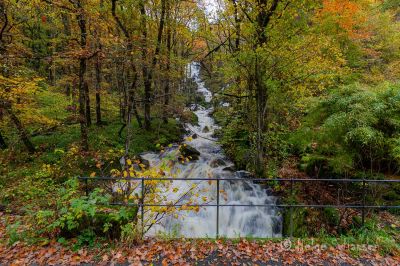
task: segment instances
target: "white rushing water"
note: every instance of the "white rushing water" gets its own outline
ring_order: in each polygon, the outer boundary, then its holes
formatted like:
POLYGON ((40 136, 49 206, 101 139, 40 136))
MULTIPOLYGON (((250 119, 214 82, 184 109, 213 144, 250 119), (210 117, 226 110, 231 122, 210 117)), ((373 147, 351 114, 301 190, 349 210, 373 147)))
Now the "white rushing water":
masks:
MULTIPOLYGON (((221 147, 213 135, 218 126, 211 116, 212 109, 193 105, 192 108, 198 117, 198 125, 187 124, 191 137, 194 133, 199 136, 191 140, 186 140, 185 143, 197 149, 201 154, 199 160, 183 164, 177 163, 171 168, 171 173, 175 173, 177 178, 230 178, 249 176, 248 172, 225 169, 233 164, 225 156, 221 147)), ((281 237, 282 219, 276 207, 241 207, 226 206, 219 208, 219 235, 229 237, 281 237)), ((194 237, 214 237, 216 233, 216 207, 201 207, 199 211, 180 211, 174 215, 169 215, 163 218, 160 223, 152 227, 147 235, 155 235, 161 233, 175 236, 194 237)), ((255 205, 276 203, 277 198, 271 195, 271 191, 249 181, 220 181, 220 204, 250 204, 255 205)), ((198 198, 193 203, 208 204, 216 204, 216 181, 174 181, 166 194, 166 199, 174 201, 181 197, 184 192, 189 191, 196 184, 196 190, 184 197, 180 202, 188 202, 189 198, 198 198), (180 191, 179 193, 171 192, 175 189, 180 191)), ((191 76, 198 87, 198 92, 204 95, 206 102, 211 102, 212 94, 206 87, 200 76, 200 67, 196 62, 189 65, 191 76)), ((150 161, 151 165, 161 165, 165 157, 172 153, 176 153, 177 147, 172 147, 162 154, 154 153, 146 153, 141 156, 150 161)))

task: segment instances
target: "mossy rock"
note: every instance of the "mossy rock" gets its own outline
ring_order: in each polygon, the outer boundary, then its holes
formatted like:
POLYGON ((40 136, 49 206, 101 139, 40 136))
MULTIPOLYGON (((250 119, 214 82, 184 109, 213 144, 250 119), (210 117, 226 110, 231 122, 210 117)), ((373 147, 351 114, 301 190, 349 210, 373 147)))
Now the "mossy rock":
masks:
POLYGON ((182 145, 180 148, 180 152, 184 157, 189 158, 192 160, 198 160, 200 155, 200 152, 196 149, 193 147, 189 145, 182 145))

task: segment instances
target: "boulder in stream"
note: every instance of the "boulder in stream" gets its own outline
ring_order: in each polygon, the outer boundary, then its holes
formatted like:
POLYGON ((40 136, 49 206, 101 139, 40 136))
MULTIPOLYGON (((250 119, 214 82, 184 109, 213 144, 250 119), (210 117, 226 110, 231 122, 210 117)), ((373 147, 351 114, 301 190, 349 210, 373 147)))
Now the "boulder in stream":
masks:
POLYGON ((193 147, 189 145, 185 144, 180 147, 180 152, 183 156, 188 158, 192 160, 198 160, 200 155, 200 152, 196 149, 193 147))
POLYGON ((215 168, 221 166, 225 166, 226 164, 226 163, 223 159, 219 158, 212 160, 210 164, 211 167, 215 168))
POLYGON ((146 169, 150 168, 150 162, 146 159, 145 159, 140 155, 136 155, 134 159, 140 162, 138 163, 144 165, 144 169, 146 169))
POLYGON ((239 178, 244 178, 244 179, 248 178, 250 179, 256 177, 253 174, 249 172, 244 170, 241 170, 236 172, 236 176, 239 178))
POLYGON ((208 126, 205 126, 202 131, 204 133, 208 133, 210 130, 208 126))
POLYGON ((223 171, 235 172, 236 170, 235 171, 235 166, 234 165, 230 165, 228 166, 223 168, 223 171))

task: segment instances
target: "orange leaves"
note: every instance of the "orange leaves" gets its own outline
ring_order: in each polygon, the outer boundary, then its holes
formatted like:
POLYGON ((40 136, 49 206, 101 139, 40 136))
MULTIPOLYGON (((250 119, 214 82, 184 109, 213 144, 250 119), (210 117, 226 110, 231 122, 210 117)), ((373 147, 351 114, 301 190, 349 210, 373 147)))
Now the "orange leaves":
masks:
POLYGON ((327 17, 332 18, 337 25, 343 30, 347 33, 350 38, 359 39, 364 39, 369 37, 370 35, 368 28, 365 24, 367 21, 366 10, 363 8, 367 5, 356 1, 346 0, 323 0, 323 7, 320 11, 319 15, 323 18, 327 17))
POLYGON ((248 241, 243 239, 236 243, 232 241, 192 240, 157 241, 152 239, 139 243, 133 248, 127 247, 123 242, 111 250, 106 243, 100 248, 82 249, 74 252, 52 241, 48 247, 30 246, 19 243, 9 247, 3 246, 0 242, 0 261, 5 264, 33 264, 37 263, 45 265, 61 264, 66 265, 86 263, 97 264, 101 262, 102 265, 109 264, 152 265, 153 263, 159 265, 190 265, 198 264, 217 265, 223 265, 227 264, 238 265, 279 264, 336 265, 340 262, 345 264, 358 265, 363 261, 367 261, 373 264, 398 265, 399 258, 394 256, 381 256, 376 250, 367 248, 362 251, 361 257, 355 257, 351 255, 351 247, 346 245, 340 245, 333 247, 315 244, 305 245, 301 241, 297 241, 290 247, 284 247, 283 242, 269 241, 248 241))

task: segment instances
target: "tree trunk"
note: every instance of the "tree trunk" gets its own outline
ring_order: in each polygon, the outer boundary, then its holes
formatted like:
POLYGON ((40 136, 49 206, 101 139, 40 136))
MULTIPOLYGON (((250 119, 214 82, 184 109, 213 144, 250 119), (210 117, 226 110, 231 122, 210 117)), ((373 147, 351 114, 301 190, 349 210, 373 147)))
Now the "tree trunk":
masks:
POLYGON ((129 91, 129 105, 128 112, 129 114, 132 113, 134 114, 138 123, 138 125, 141 129, 143 127, 141 119, 136 106, 135 93, 136 84, 138 79, 138 76, 134 62, 130 62, 132 63, 132 68, 134 72, 134 75, 130 90, 129 91))
POLYGON ((0 31, 0 54, 1 54, 5 53, 6 49, 6 45, 3 39, 5 33, 7 28, 9 25, 9 21, 7 12, 6 7, 4 1, 0 1, 0 16, 3 16, 4 20, 4 24, 1 26, 0 31))
MULTIPOLYGON (((259 58, 256 56, 255 66, 256 100, 257 124, 256 147, 256 172, 260 175, 264 175, 264 165, 263 161, 264 155, 264 141, 263 134, 266 128, 265 118, 266 114, 267 106, 267 89, 265 84, 264 75, 266 71, 263 62, 259 62, 259 58)), ((266 30, 270 22, 272 16, 277 9, 278 5, 281 0, 273 0, 268 8, 268 0, 258 0, 257 5, 258 12, 256 20, 256 35, 257 43, 255 48, 261 48, 267 43, 267 39, 266 30)))
POLYGON ((139 1, 141 17, 142 39, 142 74, 144 81, 144 91, 145 95, 144 102, 144 128, 148 131, 151 127, 151 119, 150 115, 151 111, 151 82, 149 79, 149 70, 147 64, 147 59, 148 55, 147 50, 147 32, 146 17, 146 13, 144 4, 143 0, 139 1))
POLYGON ((164 105, 163 120, 166 125, 168 123, 168 119, 166 110, 168 109, 169 103, 170 83, 171 55, 171 32, 170 11, 170 2, 169 0, 165 0, 166 2, 166 9, 167 15, 166 13, 167 29, 167 33, 166 31, 167 37, 166 43, 167 47, 167 53, 166 72, 167 76, 165 81, 164 94, 164 105))
MULTIPOLYGON (((147 69, 146 63, 147 53, 147 49, 145 49, 146 45, 142 48, 142 54, 143 66, 142 70, 144 79, 145 98, 144 105, 145 117, 144 126, 146 130, 150 130, 151 126, 151 113, 152 91, 151 87, 153 78, 153 73, 157 64, 157 61, 161 46, 162 36, 165 20, 166 3, 165 0, 161 0, 161 14, 159 26, 158 30, 156 47, 152 62, 150 69, 147 69)), ((146 20, 146 13, 143 0, 140 3, 140 9, 142 20, 141 18, 142 29, 142 33, 143 43, 146 44, 147 37, 146 20)))
POLYGON ((6 149, 8 147, 6 142, 5 141, 5 140, 1 132, 0 133, 0 149, 6 149))
MULTIPOLYGON (((89 147, 88 140, 88 133, 86 117, 85 112, 85 86, 84 77, 86 70, 87 65, 86 62, 86 58, 82 57, 80 58, 79 77, 79 120, 81 128, 81 143, 83 151, 88 151, 89 147)), ((86 49, 86 38, 87 32, 86 25, 86 21, 84 17, 82 5, 81 0, 77 2, 78 11, 77 18, 80 30, 80 44, 82 49, 86 49)))
MULTIPOLYGON (((133 74, 133 78, 131 86, 129 92, 128 91, 129 96, 128 103, 129 101, 128 108, 128 113, 129 115, 132 111, 133 112, 137 120, 139 127, 143 128, 142 122, 137 109, 135 98, 135 92, 138 76, 137 70, 134 62, 131 56, 131 66, 133 74)), ((133 50, 133 46, 132 46, 130 34, 129 32, 119 19, 119 18, 116 13, 116 4, 117 0, 112 0, 112 6, 111 8, 113 17, 117 24, 124 34, 126 38, 128 43, 127 46, 127 50, 130 57, 131 55, 133 50)))
POLYGON ((85 101, 85 109, 86 123, 88 127, 90 127, 92 123, 91 116, 90 97, 90 95, 89 86, 87 82, 84 82, 85 101))
POLYGON ((256 173, 261 176, 264 175, 264 165, 263 161, 264 155, 264 143, 263 134, 265 126, 264 108, 266 104, 266 89, 263 82, 262 78, 263 68, 259 63, 256 57, 255 77, 256 76, 255 80, 256 84, 255 89, 256 87, 256 108, 257 120, 256 155, 256 173))
MULTIPOLYGON (((71 35, 71 27, 69 14, 65 13, 61 13, 61 18, 63 25, 64 30, 64 34, 68 37, 72 36, 71 35)), ((66 88, 65 92, 67 97, 70 97, 71 95, 71 85, 68 83, 66 86, 66 88)), ((72 75, 71 66, 69 63, 68 65, 64 66, 65 71, 67 74, 68 75, 72 75)))
POLYGON ((240 41, 241 32, 240 21, 238 9, 237 4, 237 0, 233 0, 235 16, 235 26, 236 30, 235 47, 235 51, 237 52, 239 51, 240 41))
POLYGON ((26 131, 18 117, 16 116, 11 107, 12 106, 9 106, 5 108, 6 112, 8 113, 12 122, 13 122, 17 129, 21 139, 24 144, 28 150, 29 153, 34 153, 36 149, 30 140, 26 131))
MULTIPOLYGON (((235 29, 236 33, 235 39, 235 43, 234 52, 237 53, 240 51, 240 41, 241 31, 241 27, 240 23, 241 23, 239 16, 238 6, 237 1, 239 0, 232 0, 234 8, 235 29)), ((240 84, 240 76, 238 75, 235 80, 236 82, 237 89, 237 93, 239 96, 243 93, 242 92, 240 84)), ((238 97, 235 104, 240 105, 242 101, 242 97, 238 97)))
MULTIPOLYGON (((100 58, 99 54, 97 54, 96 59, 96 123, 97 125, 101 125, 102 124, 101 111, 101 65, 100 58)), ((99 39, 98 40, 98 48, 101 49, 101 45, 99 39)))

